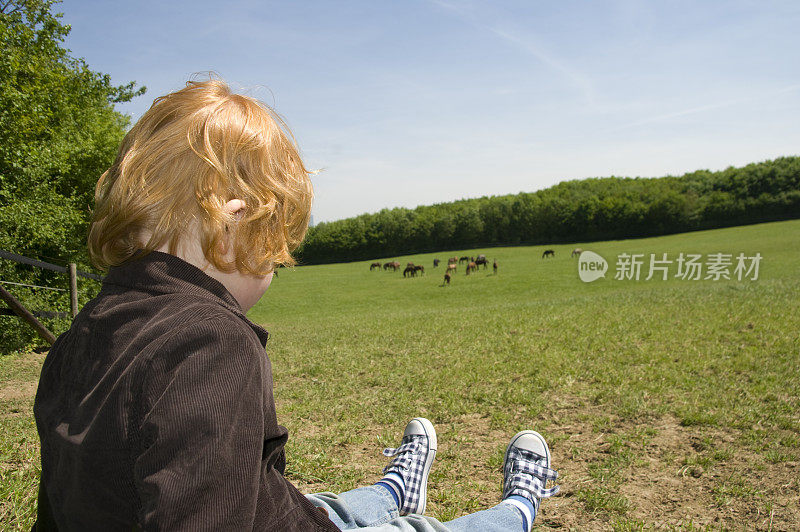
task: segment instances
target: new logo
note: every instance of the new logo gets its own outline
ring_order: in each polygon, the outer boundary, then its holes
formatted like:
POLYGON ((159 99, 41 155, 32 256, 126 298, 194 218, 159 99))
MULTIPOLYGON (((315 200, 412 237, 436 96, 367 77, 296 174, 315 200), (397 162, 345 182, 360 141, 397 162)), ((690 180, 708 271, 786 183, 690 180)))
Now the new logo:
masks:
POLYGON ((603 257, 596 253, 591 251, 584 251, 580 254, 578 265, 579 271, 578 271, 580 279, 584 282, 592 282, 602 277, 604 277, 608 269, 608 263, 603 257))

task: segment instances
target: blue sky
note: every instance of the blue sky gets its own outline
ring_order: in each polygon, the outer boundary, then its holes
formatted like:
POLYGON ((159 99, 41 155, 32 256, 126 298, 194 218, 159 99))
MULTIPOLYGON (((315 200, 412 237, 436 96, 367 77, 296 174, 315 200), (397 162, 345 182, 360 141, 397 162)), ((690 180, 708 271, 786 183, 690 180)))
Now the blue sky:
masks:
POLYGON ((264 100, 286 118, 310 167, 322 170, 315 178, 314 221, 327 221, 392 207, 437 203, 463 198, 534 191, 568 179, 614 175, 633 176, 676 175, 702 168, 715 170, 800 152, 800 2, 740 1, 523 1, 395 0, 336 1, 66 0, 56 8, 73 28, 66 47, 120 84, 133 80, 148 86, 148 94, 118 108, 137 119, 157 96, 179 88, 195 73, 213 70, 242 91, 264 100))

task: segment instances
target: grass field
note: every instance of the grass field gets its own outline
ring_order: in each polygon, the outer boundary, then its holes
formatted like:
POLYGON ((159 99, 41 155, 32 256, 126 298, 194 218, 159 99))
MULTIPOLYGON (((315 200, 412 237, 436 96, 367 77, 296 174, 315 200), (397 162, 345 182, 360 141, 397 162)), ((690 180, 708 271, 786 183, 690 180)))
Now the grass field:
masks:
MULTIPOLYGON (((369 271, 369 261, 283 270, 249 317, 271 330, 268 352, 273 365, 279 420, 290 429, 288 475, 305 491, 329 489, 339 491, 376 481, 385 462, 379 451, 393 445, 408 419, 422 415, 432 420, 439 434, 439 451, 430 480, 428 514, 447 520, 494 504, 499 500, 502 455, 509 438, 520 429, 533 428, 547 436, 563 492, 545 502, 535 524, 541 529, 734 529, 793 530, 800 524, 800 220, 644 239, 576 245, 603 255, 610 262, 607 277, 591 283, 580 282, 570 246, 553 246, 555 259, 540 259, 544 247, 498 248, 387 258, 424 264, 426 276, 404 279, 400 273, 369 271), (674 278, 677 265, 673 264, 669 280, 614 280, 615 262, 620 253, 645 253, 642 279, 646 276, 650 252, 675 260, 679 253, 720 253, 762 255, 758 280, 685 280, 674 278), (450 286, 442 286, 443 267, 432 269, 432 258, 483 252, 500 262, 498 276, 489 269, 465 277, 462 265, 450 286)), ((42 354, 0 356, 0 519, 7 528, 30 527, 37 474, 37 439, 31 416, 32 397, 42 354)))

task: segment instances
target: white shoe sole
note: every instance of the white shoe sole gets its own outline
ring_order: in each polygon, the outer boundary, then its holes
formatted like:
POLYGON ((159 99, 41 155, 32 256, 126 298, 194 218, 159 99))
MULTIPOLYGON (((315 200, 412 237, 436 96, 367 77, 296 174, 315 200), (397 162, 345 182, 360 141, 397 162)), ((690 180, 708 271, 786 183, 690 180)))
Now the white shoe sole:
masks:
POLYGON ((422 484, 420 495, 420 499, 422 504, 417 513, 423 516, 427 505, 427 486, 429 473, 437 450, 437 439, 436 432, 431 422, 425 418, 415 418, 411 421, 416 421, 421 424, 428 439, 429 449, 424 466, 422 484))

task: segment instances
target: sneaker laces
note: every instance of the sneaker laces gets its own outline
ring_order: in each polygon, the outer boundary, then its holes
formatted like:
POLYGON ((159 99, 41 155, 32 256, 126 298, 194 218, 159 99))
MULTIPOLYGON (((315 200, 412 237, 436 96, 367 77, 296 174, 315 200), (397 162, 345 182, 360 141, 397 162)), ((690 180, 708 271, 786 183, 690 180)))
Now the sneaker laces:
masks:
POLYGON ((540 458, 533 453, 529 453, 518 449, 519 457, 515 457, 510 460, 510 468, 511 474, 508 479, 507 485, 514 488, 510 490, 512 495, 516 489, 523 490, 531 493, 538 498, 543 498, 550 497, 558 493, 559 489, 558 484, 549 489, 545 487, 548 480, 555 481, 558 477, 558 472, 547 467, 537 464, 532 460, 540 458))
POLYGON ((404 471, 408 470, 413 461, 413 456, 420 450, 420 443, 413 439, 396 448, 387 448, 383 450, 383 455, 389 457, 395 457, 390 463, 390 464, 383 469, 383 473, 385 474, 391 471, 401 470, 404 471))

